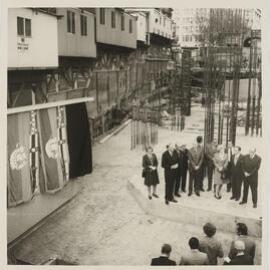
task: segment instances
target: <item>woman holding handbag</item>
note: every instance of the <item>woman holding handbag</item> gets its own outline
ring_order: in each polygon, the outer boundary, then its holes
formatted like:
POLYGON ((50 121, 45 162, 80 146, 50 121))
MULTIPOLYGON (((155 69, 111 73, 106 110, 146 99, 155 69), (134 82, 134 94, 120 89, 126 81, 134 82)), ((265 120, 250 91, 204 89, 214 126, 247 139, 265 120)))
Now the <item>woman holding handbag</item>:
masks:
POLYGON ((144 183, 147 187, 148 191, 148 197, 151 201, 152 197, 152 196, 158 198, 156 191, 157 184, 159 184, 159 179, 157 170, 158 162, 156 155, 153 152, 153 148, 149 145, 146 149, 146 153, 143 157, 142 165, 143 167, 142 177, 144 178, 144 183))
POLYGON ((221 193, 221 189, 226 180, 226 169, 228 165, 228 158, 224 148, 222 145, 218 145, 217 150, 217 152, 214 156, 213 160, 215 167, 213 176, 214 182, 214 195, 216 199, 221 199, 222 197, 220 193, 221 193))

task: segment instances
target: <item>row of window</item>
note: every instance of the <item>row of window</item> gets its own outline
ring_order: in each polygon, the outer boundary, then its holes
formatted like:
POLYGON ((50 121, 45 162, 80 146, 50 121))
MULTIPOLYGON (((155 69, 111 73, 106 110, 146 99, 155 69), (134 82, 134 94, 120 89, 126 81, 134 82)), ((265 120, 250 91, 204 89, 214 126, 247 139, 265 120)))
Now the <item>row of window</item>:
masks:
MULTIPOLYGON (((158 21, 161 26, 162 22, 162 17, 157 18, 155 19, 155 23, 158 23, 158 21)), ((166 19, 167 18, 163 17, 163 25, 165 28, 166 24, 166 19)))
MULTIPOLYGON (((17 17, 17 35, 20 36, 31 37, 32 33, 31 32, 31 19, 21 17, 17 17)), ((75 13, 70 11, 67 11, 67 32, 70 33, 75 33, 75 13)), ((81 34, 82 36, 86 36, 87 34, 87 17, 83 15, 80 15, 81 29, 81 34)))
MULTIPOLYGON (((162 22, 162 17, 158 17, 160 18, 155 18, 155 23, 159 23, 161 26, 162 22)), ((167 21, 165 16, 164 18, 163 16, 163 26, 166 27, 166 21, 167 21)), ((171 30, 173 26, 173 25, 171 22, 170 27, 171 30)))
POLYGON ((160 30, 161 29, 157 29, 153 28, 153 32, 159 35, 166 36, 164 37, 171 38, 172 35, 160 30))
MULTIPOLYGON (((105 12, 105 8, 100 8, 100 24, 104 25, 106 22, 105 12)), ((112 28, 116 28, 116 13, 115 11, 111 11, 111 26, 112 28)), ((125 31, 125 15, 123 14, 121 14, 120 21, 120 25, 121 31, 125 31)), ((129 21, 129 33, 132 33, 133 31, 133 23, 131 19, 129 21)))
POLYGON ((199 31, 200 30, 200 26, 198 25, 194 26, 196 25, 184 25, 186 26, 181 26, 181 31, 190 32, 195 31, 199 31))
POLYGON ((182 37, 182 41, 186 42, 190 42, 194 41, 197 42, 202 41, 202 35, 185 35, 183 36, 182 37))
POLYGON ((187 42, 191 42, 193 38, 192 35, 184 35, 182 38, 183 41, 187 42))
MULTIPOLYGON (((31 37, 31 19, 21 17, 17 17, 17 33, 20 37, 21 36, 31 37)), ((75 19, 76 15, 75 12, 69 11, 68 9, 67 14, 67 32, 70 33, 75 34, 75 19)), ((87 36, 87 16, 83 15, 80 15, 80 25, 81 35, 83 36, 87 36)), ((115 11, 111 11, 111 26, 112 28, 116 28, 116 16, 115 11)), ((100 22, 101 24, 105 24, 105 9, 101 7, 100 12, 100 22)), ((121 30, 125 32, 125 17, 123 13, 121 16, 121 30)), ((129 21, 129 33, 133 33, 133 26, 131 18, 129 21)))
MULTIPOLYGON (((75 16, 76 16, 75 12, 69 11, 68 9, 67 14, 67 32, 75 34, 75 16)), ((80 19, 81 35, 83 36, 87 36, 87 16, 84 15, 80 15, 80 19)))

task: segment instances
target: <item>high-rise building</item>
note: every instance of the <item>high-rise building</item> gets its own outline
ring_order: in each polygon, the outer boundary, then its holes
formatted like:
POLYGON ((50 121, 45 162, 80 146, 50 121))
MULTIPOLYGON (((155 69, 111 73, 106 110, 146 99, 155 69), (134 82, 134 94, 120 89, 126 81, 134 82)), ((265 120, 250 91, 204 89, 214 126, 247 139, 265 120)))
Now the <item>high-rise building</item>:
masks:
MULTIPOLYGON (((179 42, 182 48, 196 48, 200 46, 201 27, 204 23, 208 21, 210 14, 210 9, 204 8, 186 8, 184 9, 174 9, 172 17, 176 23, 178 28, 179 42)), ((242 14, 245 18, 246 26, 254 30, 257 29, 261 29, 261 9, 245 9, 242 14)), ((235 12, 237 9, 230 9, 235 12)))
POLYGON ((179 42, 182 48, 195 48, 199 46, 200 44, 200 29, 199 25, 203 19, 203 18, 207 18, 209 15, 209 9, 203 8, 186 8, 184 9, 174 9, 173 14, 173 19, 176 23, 178 28, 179 42))

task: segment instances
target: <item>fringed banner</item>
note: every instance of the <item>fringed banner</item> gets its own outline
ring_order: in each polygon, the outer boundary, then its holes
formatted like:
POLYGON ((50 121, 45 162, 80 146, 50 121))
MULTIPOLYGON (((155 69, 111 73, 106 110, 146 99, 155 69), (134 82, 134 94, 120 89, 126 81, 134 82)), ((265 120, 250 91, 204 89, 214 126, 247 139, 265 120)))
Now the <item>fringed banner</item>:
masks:
POLYGON ((31 200, 33 192, 32 188, 33 184, 31 181, 30 156, 30 150, 31 144, 29 143, 31 138, 30 131, 30 113, 28 112, 9 116, 7 125, 8 137, 8 157, 7 161, 8 183, 8 207, 17 205, 24 202, 31 200))
MULTIPOLYGON (((39 135, 37 125, 37 114, 35 111, 31 111, 30 132, 30 167, 31 187, 33 195, 41 193, 40 192, 40 179, 44 179, 43 178, 40 174, 40 156, 39 139, 39 135)), ((42 189, 41 187, 41 192, 44 191, 43 187, 42 189)))
POLYGON ((58 136, 60 151, 60 158, 62 171, 64 178, 63 177, 64 183, 69 180, 69 155, 68 150, 67 131, 66 111, 65 107, 58 107, 57 110, 57 126, 58 136))
POLYGON ((50 193, 55 192, 59 190, 63 187, 66 177, 64 167, 65 167, 61 153, 61 145, 62 143, 59 139, 58 123, 57 120, 58 109, 56 107, 39 111, 39 124, 40 134, 41 152, 41 156, 43 172, 45 181, 45 190, 50 193))

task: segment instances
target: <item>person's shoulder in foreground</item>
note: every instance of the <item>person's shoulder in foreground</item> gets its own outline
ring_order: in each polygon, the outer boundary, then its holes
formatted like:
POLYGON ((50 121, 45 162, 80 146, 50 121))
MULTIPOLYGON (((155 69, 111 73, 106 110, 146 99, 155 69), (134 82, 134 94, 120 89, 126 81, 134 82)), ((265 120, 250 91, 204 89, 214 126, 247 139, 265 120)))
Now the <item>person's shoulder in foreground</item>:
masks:
POLYGON ((152 259, 151 264, 152 266, 157 265, 155 266, 160 265, 176 265, 176 262, 172 260, 171 260, 166 256, 159 256, 161 257, 154 258, 152 259))
POLYGON ((162 265, 172 265, 170 266, 176 265, 176 262, 172 260, 169 259, 172 248, 171 247, 169 244, 164 244, 161 249, 161 256, 157 257, 158 258, 153 258, 151 262, 151 265, 157 265, 155 266, 162 265))
POLYGON ((200 245, 199 241, 196 237, 192 237, 189 239, 189 243, 190 249, 186 254, 181 257, 180 265, 208 265, 209 263, 208 257, 206 253, 201 252, 198 250, 200 245))

